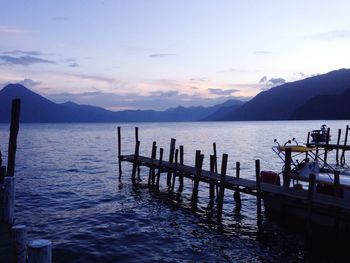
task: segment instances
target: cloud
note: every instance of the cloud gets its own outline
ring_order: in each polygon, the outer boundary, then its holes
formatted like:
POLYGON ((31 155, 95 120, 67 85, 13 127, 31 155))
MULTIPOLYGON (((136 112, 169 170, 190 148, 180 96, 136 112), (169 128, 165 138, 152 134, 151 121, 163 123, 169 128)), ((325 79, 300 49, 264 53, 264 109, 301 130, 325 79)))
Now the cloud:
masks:
POLYGON ((66 75, 81 79, 85 80, 89 80, 101 82, 105 82, 109 84, 112 84, 118 82, 116 79, 102 76, 95 75, 79 74, 68 74, 66 75))
POLYGON ((153 95, 155 96, 166 97, 174 96, 179 94, 179 91, 175 90, 170 90, 168 91, 153 91, 149 93, 153 95))
POLYGON ((286 81, 286 80, 282 78, 273 78, 269 79, 267 83, 275 86, 277 85, 281 85, 287 82, 286 81))
POLYGON ((264 76, 259 80, 259 83, 266 83, 267 82, 267 78, 268 77, 264 76))
POLYGON ((231 94, 240 91, 237 89, 226 89, 212 88, 208 88, 208 92, 211 94, 225 96, 231 95, 231 94))
POLYGON ((152 54, 148 56, 151 58, 161 58, 166 57, 175 56, 178 54, 172 53, 155 53, 157 54, 152 54))
POLYGON ((25 79, 19 82, 18 83, 23 85, 27 87, 34 87, 39 85, 42 83, 39 81, 35 81, 31 79, 25 79))
POLYGON ((75 62, 68 64, 68 66, 73 68, 78 67, 79 67, 79 64, 75 62))
POLYGON ((269 55, 273 53, 269 51, 258 50, 260 51, 255 51, 254 54, 261 55, 269 55))
POLYGON ((32 56, 27 55, 18 57, 6 55, 0 55, 0 61, 1 59, 4 63, 5 64, 10 64, 17 65, 28 66, 34 64, 44 63, 49 64, 56 64, 56 62, 49 60, 44 59, 32 56))
POLYGON ((0 33, 11 34, 19 34, 24 33, 24 30, 18 28, 12 27, 0 26, 0 33))
POLYGON ((9 55, 20 55, 37 56, 42 56, 43 54, 42 52, 38 51, 32 51, 16 50, 11 50, 13 51, 8 51, 2 52, 2 54, 9 55))
POLYGON ((335 30, 333 31, 329 31, 317 34, 307 37, 305 37, 305 39, 318 40, 329 41, 327 40, 345 39, 350 39, 350 31, 348 30, 335 30))
POLYGON ((54 17, 51 17, 51 20, 56 21, 64 21, 69 20, 69 17, 65 16, 58 16, 54 17))

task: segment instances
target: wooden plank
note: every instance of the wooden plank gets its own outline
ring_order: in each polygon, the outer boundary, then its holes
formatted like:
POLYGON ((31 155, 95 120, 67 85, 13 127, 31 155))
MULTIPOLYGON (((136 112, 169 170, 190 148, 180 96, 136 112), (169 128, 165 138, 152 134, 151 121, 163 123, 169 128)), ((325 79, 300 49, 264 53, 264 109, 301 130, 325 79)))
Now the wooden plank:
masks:
MULTIPOLYGON (((210 180, 209 193, 209 195, 210 199, 214 199, 215 197, 215 187, 214 180, 210 180)), ((210 155, 210 172, 214 172, 215 160, 214 161, 215 156, 214 155, 210 155)))
POLYGON ((139 166, 139 153, 140 141, 137 141, 135 146, 135 150, 133 162, 132 177, 132 183, 135 184, 136 182, 136 173, 137 169, 139 166))
POLYGON ((177 169, 178 161, 178 157, 179 151, 177 148, 175 151, 175 161, 174 168, 173 179, 171 187, 171 191, 174 192, 175 184, 176 175, 177 177, 178 175, 177 169))

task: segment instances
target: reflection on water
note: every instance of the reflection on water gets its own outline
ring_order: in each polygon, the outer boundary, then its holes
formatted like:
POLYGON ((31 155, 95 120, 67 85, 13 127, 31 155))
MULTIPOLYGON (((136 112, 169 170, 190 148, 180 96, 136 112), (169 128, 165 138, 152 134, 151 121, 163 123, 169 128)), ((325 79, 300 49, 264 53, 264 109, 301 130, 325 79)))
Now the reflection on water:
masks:
MULTIPOLYGON (((144 179, 140 186, 132 186, 130 178, 130 166, 124 163, 122 181, 118 182, 116 125, 108 124, 21 124, 18 145, 16 184, 16 222, 29 225, 29 238, 42 237, 52 239, 54 246, 54 262, 111 262, 176 261, 230 261, 269 262, 274 261, 289 262, 313 260, 306 251, 302 235, 272 223, 264 217, 265 235, 257 237, 255 210, 255 199, 242 194, 242 209, 240 213, 235 212, 235 205, 230 190, 225 193, 223 221, 220 225, 211 217, 215 212, 215 204, 211 208, 207 186, 200 185, 198 211, 190 210, 191 182, 185 180, 185 192, 172 195, 168 194, 163 180, 161 193, 150 192, 146 186, 148 172, 146 168, 141 169, 141 175, 144 179)), ((194 164, 195 150, 200 149, 205 155, 204 166, 208 170, 209 156, 212 152, 212 141, 217 143, 218 153, 229 153, 228 174, 234 174, 235 161, 240 161, 242 169, 241 176, 247 178, 254 178, 254 159, 261 159, 262 169, 281 171, 281 163, 271 150, 273 139, 277 138, 282 141, 295 137, 301 141, 305 140, 307 131, 317 128, 324 123, 316 121, 302 122, 172 123, 153 123, 137 124, 140 128, 141 154, 150 156, 153 139, 167 152, 171 138, 177 138, 177 145, 184 144, 186 164, 194 164)), ((133 152, 134 142, 133 124, 122 124, 122 150, 124 154, 133 152)), ((1 124, 0 148, 5 152, 9 126, 1 124)), ((328 126, 334 130, 345 127, 346 122, 336 121, 328 121, 328 126)))

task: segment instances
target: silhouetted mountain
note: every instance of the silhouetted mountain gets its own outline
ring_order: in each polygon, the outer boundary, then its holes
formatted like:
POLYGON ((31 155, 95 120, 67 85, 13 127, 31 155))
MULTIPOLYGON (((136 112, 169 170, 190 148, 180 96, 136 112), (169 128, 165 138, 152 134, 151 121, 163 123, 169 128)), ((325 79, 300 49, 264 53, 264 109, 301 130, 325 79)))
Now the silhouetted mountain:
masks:
POLYGON ((181 106, 164 111, 142 110, 129 110, 114 112, 98 107, 86 105, 80 105, 73 102, 69 102, 58 104, 51 101, 35 93, 19 84, 9 84, 0 91, 0 122, 10 122, 10 111, 12 99, 17 98, 21 98, 21 122, 46 122, 50 123, 61 122, 127 122, 138 121, 142 122, 153 121, 194 121, 202 119, 213 113, 223 105, 231 105, 238 102, 232 100, 210 107, 192 107, 186 108, 181 106))
POLYGON ((340 95, 328 95, 318 96, 313 98, 309 100, 303 105, 295 111, 292 115, 290 119, 295 120, 307 120, 311 119, 320 120, 341 120, 350 119, 350 89, 340 95))
POLYGON ((236 101, 232 101, 231 105, 226 103, 221 104, 219 108, 214 112, 201 120, 205 121, 216 121, 225 120, 229 119, 233 112, 242 106, 244 103, 243 101, 235 100, 236 101))
POLYGON ((315 76, 302 80, 284 84, 282 85, 260 93, 255 97, 236 110, 232 110, 228 117, 222 120, 235 120, 239 121, 244 120, 288 120, 296 110, 314 97, 324 95, 338 95, 350 88, 350 69, 339 69, 341 70, 332 71, 326 74, 315 76))

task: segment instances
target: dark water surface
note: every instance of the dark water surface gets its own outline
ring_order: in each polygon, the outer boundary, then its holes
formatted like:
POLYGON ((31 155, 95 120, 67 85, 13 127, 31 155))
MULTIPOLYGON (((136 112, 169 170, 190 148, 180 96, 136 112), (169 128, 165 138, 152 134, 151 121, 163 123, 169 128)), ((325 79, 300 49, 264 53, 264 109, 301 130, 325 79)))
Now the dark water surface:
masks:
MULTIPOLYGON (((240 213, 235 213, 235 205, 230 190, 225 193, 223 221, 219 224, 209 216, 214 212, 209 206, 208 187, 200 185, 199 209, 195 212, 190 210, 191 182, 185 180, 185 189, 183 193, 172 196, 168 194, 163 179, 161 194, 150 192, 146 186, 148 172, 146 168, 141 169, 142 184, 133 188, 130 178, 131 165, 124 163, 122 181, 118 182, 117 157, 117 125, 107 124, 21 124, 18 142, 16 177, 16 200, 15 215, 17 223, 25 223, 28 227, 29 238, 47 238, 53 241, 53 262, 140 262, 157 261, 172 262, 176 261, 241 262, 279 262, 318 261, 305 248, 303 236, 275 223, 264 217, 264 234, 257 239, 255 198, 242 194, 242 209, 240 213)), ((240 160, 242 169, 241 176, 245 178, 254 178, 254 159, 261 159, 262 169, 281 171, 281 163, 271 150, 274 138, 284 141, 293 137, 305 142, 307 131, 317 128, 324 122, 318 121, 301 122, 171 123, 122 124, 123 154, 134 152, 134 125, 140 126, 141 153, 149 156, 153 140, 157 141, 158 145, 164 148, 167 157, 170 138, 177 138, 177 145, 183 144, 185 149, 185 163, 194 164, 195 150, 199 149, 205 154, 204 167, 208 168, 209 156, 212 152, 212 142, 216 141, 219 155, 229 153, 228 175, 234 175, 235 162, 240 160)), ((6 155, 9 125, 0 124, 0 149, 6 155)), ((339 128, 345 128, 346 122, 340 121, 326 122, 334 131, 339 128)))

